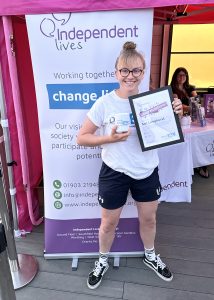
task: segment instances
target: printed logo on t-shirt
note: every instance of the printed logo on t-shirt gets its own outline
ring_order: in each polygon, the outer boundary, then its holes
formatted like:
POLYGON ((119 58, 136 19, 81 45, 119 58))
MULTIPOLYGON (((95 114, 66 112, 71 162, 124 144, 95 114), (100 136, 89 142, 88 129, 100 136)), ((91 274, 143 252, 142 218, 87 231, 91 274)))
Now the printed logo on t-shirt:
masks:
MULTIPOLYGON (((111 117, 110 115, 107 123, 113 125, 115 124, 115 121, 116 119, 114 115, 111 115, 111 117)), ((133 115, 131 112, 129 115, 130 119, 129 123, 130 125, 128 126, 133 127, 135 126, 133 115)))

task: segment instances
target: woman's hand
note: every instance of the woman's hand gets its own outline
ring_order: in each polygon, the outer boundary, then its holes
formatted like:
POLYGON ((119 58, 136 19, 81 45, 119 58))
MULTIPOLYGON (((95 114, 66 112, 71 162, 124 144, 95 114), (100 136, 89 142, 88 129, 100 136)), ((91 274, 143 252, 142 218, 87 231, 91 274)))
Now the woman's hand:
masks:
POLYGON ((122 141, 126 141, 131 132, 131 131, 130 127, 129 130, 126 132, 122 133, 118 133, 116 132, 117 128, 117 126, 115 126, 112 128, 111 135, 109 137, 109 142, 112 143, 122 141))
POLYGON ((110 135, 100 136, 101 135, 96 135, 95 133, 98 127, 87 117, 84 122, 77 136, 77 144, 81 145, 82 146, 95 146, 122 141, 126 141, 131 131, 131 129, 124 133, 118 133, 116 132, 117 128, 117 126, 113 127, 110 135))
POLYGON ((177 98, 174 98, 174 101, 172 103, 174 112, 180 116, 183 116, 183 106, 181 100, 177 98))

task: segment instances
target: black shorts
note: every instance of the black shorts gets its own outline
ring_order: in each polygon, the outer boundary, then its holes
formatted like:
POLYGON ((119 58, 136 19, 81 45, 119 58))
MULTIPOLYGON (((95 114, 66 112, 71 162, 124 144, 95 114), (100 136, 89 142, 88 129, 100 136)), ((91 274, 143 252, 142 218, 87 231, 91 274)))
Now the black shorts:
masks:
POLYGON ((129 190, 130 190, 132 197, 135 201, 142 202, 147 202, 154 201, 159 199, 161 194, 161 185, 159 180, 158 167, 155 168, 152 174, 148 177, 140 180, 134 179, 123 173, 115 171, 103 163, 100 171, 99 178, 99 186, 98 199, 99 203, 103 208, 110 209, 116 209, 122 207, 126 202, 129 190))

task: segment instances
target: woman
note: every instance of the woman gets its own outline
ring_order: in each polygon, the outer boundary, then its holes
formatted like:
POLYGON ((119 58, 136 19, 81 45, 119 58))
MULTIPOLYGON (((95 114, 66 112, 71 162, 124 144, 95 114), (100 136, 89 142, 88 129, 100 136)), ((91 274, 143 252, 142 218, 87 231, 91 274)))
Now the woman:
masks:
MULTIPOLYGON (((158 156, 156 150, 142 152, 134 124, 127 132, 117 133, 117 127, 112 121, 121 113, 125 113, 131 115, 131 109, 129 104, 128 97, 139 93, 139 85, 144 77, 145 61, 141 53, 136 50, 136 45, 132 42, 126 42, 115 64, 115 75, 119 83, 119 88, 100 98, 96 101, 88 113, 86 118, 78 135, 77 139, 78 145, 93 146, 102 145, 102 157, 103 163, 100 171, 99 180, 99 185, 98 200, 102 210, 101 224, 99 231, 99 260, 95 262, 95 267, 88 276, 87 284, 90 289, 96 289, 100 284, 103 276, 108 269, 108 256, 112 245, 122 209, 127 199, 128 193, 130 189, 133 198, 136 202, 138 212, 140 231, 140 235, 144 245, 145 252, 143 258, 143 262, 149 267, 156 272, 159 277, 166 281, 171 281, 173 276, 169 269, 155 252, 154 245, 156 230, 156 214, 161 188, 158 173, 158 156), (98 128, 102 128, 102 135, 95 134, 98 128)), ((173 104, 174 111, 178 114, 182 114, 182 106, 181 101, 177 99, 173 104)))
POLYGON ((189 77, 188 73, 186 69, 182 67, 180 67, 176 69, 172 77, 171 84, 172 90, 175 96, 177 96, 181 101, 183 105, 183 108, 184 114, 189 114, 190 112, 190 107, 189 105, 190 101, 190 97, 194 97, 197 96, 197 93, 194 86, 190 84, 189 83, 189 77))
MULTIPOLYGON (((175 71, 172 77, 171 84, 172 89, 174 96, 180 99, 182 103, 183 107, 183 111, 184 115, 189 115, 190 113, 190 97, 196 97, 197 93, 194 86, 190 84, 189 83, 189 75, 187 70, 183 67, 178 67, 175 71)), ((202 166, 204 167, 197 168, 196 170, 201 177, 205 178, 209 178, 209 174, 207 166, 202 166)))

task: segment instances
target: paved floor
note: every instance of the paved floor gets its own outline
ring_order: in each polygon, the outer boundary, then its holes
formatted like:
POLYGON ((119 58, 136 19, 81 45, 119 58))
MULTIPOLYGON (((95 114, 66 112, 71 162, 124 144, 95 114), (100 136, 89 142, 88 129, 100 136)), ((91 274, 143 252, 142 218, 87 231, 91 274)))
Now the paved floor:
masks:
POLYGON ((113 299, 144 300, 214 300, 214 196, 214 165, 210 169, 210 179, 204 179, 196 175, 193 178, 192 193, 192 203, 161 203, 158 212, 158 226, 156 246, 157 251, 161 253, 161 257, 167 262, 174 274, 174 278, 172 282, 168 283, 162 280, 143 264, 141 258, 121 258, 120 269, 115 269, 111 266, 109 271, 106 274, 102 284, 97 290, 89 290, 86 285, 87 274, 93 266, 94 260, 90 259, 80 259, 77 271, 71 271, 71 260, 45 260, 43 257, 43 226, 38 227, 30 234, 26 238, 18 239, 16 243, 18 253, 30 254, 36 257, 39 263, 39 272, 31 283, 26 287, 16 291, 17 300, 69 300, 109 300, 113 299))

